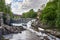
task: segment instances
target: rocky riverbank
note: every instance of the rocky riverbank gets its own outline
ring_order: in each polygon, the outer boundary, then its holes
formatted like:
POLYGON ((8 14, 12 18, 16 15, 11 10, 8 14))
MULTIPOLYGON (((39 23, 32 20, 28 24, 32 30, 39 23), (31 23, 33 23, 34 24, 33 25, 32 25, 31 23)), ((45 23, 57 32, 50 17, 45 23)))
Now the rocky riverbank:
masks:
POLYGON ((26 30, 24 28, 20 26, 20 27, 9 26, 7 25, 2 25, 4 26, 0 26, 0 40, 8 40, 9 39, 4 39, 3 36, 4 35, 6 35, 16 33, 21 33, 21 31, 26 30))
POLYGON ((49 25, 42 24, 41 20, 39 24, 36 24, 41 28, 45 29, 45 32, 57 37, 60 38, 60 31, 57 30, 59 29, 52 27, 47 26, 49 25))
POLYGON ((57 37, 60 38, 60 31, 52 30, 48 29, 44 30, 48 33, 57 37))
POLYGON ((0 34, 4 35, 14 33, 21 33, 21 31, 26 30, 22 27, 16 27, 5 25, 4 27, 0 27, 0 34))
POLYGON ((44 29, 44 33, 51 34, 52 35, 60 38, 60 31, 58 31, 54 29, 47 29, 47 26, 46 25, 42 25, 42 24, 38 19, 37 21, 32 23, 32 27, 33 27, 38 30, 39 27, 44 29))

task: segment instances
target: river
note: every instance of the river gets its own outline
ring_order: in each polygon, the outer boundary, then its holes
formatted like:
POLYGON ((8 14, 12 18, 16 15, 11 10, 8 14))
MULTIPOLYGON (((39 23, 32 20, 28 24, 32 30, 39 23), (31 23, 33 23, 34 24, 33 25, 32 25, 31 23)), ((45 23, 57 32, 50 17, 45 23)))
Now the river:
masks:
MULTIPOLYGON (((5 39, 14 40, 60 40, 60 38, 58 38, 49 34, 49 35, 44 33, 40 31, 41 32, 37 32, 30 28, 32 26, 30 25, 29 24, 31 24, 31 21, 29 21, 28 24, 30 26, 27 26, 29 27, 25 29, 27 30, 22 31, 22 33, 13 34, 5 35, 4 36, 5 39)), ((32 21, 33 21, 33 20, 32 19, 32 21)), ((40 29, 41 31, 41 28, 40 29)))
POLYGON ((54 39, 59 40, 60 40, 60 39, 53 36, 52 35, 48 36, 47 35, 44 33, 42 34, 41 32, 41 36, 38 36, 34 33, 28 30, 24 30, 26 31, 22 31, 22 33, 12 34, 7 35, 3 36, 6 38, 4 39, 15 40, 42 40, 43 39, 44 40, 44 35, 45 37, 46 35, 49 40, 56 40, 54 39))

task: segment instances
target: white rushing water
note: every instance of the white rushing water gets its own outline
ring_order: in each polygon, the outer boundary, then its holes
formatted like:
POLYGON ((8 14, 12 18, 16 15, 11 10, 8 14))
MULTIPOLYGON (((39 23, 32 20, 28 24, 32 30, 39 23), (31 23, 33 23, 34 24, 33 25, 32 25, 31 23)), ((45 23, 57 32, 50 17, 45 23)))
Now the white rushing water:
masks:
MULTIPOLYGON (((13 34, 5 35, 3 36, 7 39, 12 40, 39 40, 44 39, 44 36, 47 36, 47 38, 51 40, 56 40, 54 39, 59 40, 60 40, 60 39, 54 36, 50 35, 49 36, 47 34, 40 32, 34 31, 36 30, 31 29, 31 25, 32 21, 36 21, 35 20, 34 18, 33 20, 29 21, 27 25, 29 27, 25 28, 28 30, 22 31, 22 33, 13 34), (39 36, 39 37, 38 38, 38 36, 39 36)), ((44 31, 44 29, 40 28, 39 29, 43 31, 44 31)))

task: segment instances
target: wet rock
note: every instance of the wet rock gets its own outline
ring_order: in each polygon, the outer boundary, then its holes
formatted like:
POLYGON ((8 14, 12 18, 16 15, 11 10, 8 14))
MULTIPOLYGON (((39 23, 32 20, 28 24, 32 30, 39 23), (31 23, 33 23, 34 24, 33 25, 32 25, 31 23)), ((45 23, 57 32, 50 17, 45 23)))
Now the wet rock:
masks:
POLYGON ((45 40, 51 40, 47 38, 49 37, 45 36, 44 37, 45 40))
POLYGON ((60 38, 60 32, 53 30, 45 30, 46 32, 50 34, 60 38))
POLYGON ((1 40, 2 34, 2 29, 0 27, 0 40, 1 40))
POLYGON ((43 40, 45 39, 41 39, 39 40, 43 40))

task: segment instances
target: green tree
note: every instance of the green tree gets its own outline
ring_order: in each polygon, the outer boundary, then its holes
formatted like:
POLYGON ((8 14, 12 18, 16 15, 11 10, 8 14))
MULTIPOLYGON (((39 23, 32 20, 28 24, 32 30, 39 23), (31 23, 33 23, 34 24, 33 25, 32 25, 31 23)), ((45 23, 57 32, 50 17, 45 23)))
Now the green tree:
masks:
POLYGON ((57 11, 56 9, 57 16, 56 23, 56 27, 60 28, 60 0, 57 0, 57 11))
POLYGON ((30 12, 23 13, 22 17, 25 18, 35 18, 37 15, 36 11, 35 13, 33 9, 32 9, 30 10, 28 11, 30 12))
POLYGON ((60 0, 53 0, 52 2, 48 2, 46 6, 42 12, 42 15, 39 17, 41 17, 41 21, 43 21, 43 23, 49 24, 51 27, 54 26, 60 29, 60 0))
POLYGON ((42 12, 42 15, 40 16, 43 23, 44 23, 50 26, 56 26, 57 24, 56 23, 57 19, 60 19, 56 17, 58 16, 58 13, 56 12, 58 7, 57 6, 58 0, 53 0, 52 2, 48 2, 46 6, 42 12))
POLYGON ((5 0, 0 0, 0 11, 1 13, 4 9, 5 5, 5 0))
POLYGON ((9 5, 5 5, 5 0, 0 0, 0 12, 4 12, 5 16, 6 14, 10 14, 11 18, 12 16, 12 14, 11 9, 9 5))
POLYGON ((8 13, 10 16, 10 18, 13 18, 12 12, 11 11, 10 4, 8 5, 5 4, 5 0, 0 0, 0 12, 3 12, 5 14, 3 15, 4 23, 5 23, 7 17, 6 16, 8 13))

